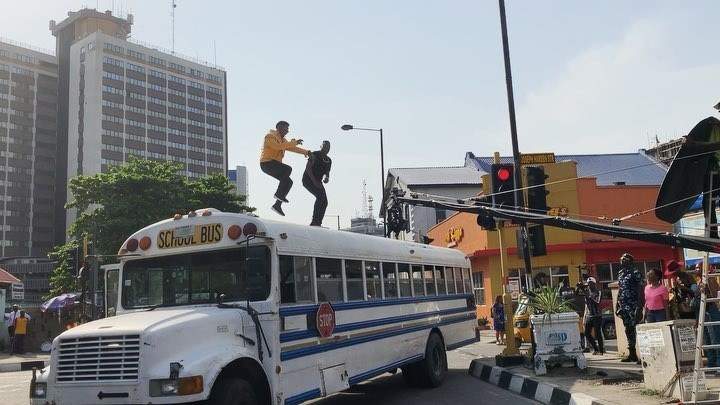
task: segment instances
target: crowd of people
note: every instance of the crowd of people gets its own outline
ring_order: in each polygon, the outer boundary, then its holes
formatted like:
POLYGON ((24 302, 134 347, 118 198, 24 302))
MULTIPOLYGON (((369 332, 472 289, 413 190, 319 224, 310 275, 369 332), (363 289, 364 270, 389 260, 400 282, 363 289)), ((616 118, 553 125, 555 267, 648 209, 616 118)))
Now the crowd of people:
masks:
POLYGON ((31 318, 30 315, 23 310, 16 304, 14 304, 11 311, 4 315, 10 341, 9 350, 10 354, 24 354, 26 350, 25 347, 25 338, 28 333, 28 323, 31 318))

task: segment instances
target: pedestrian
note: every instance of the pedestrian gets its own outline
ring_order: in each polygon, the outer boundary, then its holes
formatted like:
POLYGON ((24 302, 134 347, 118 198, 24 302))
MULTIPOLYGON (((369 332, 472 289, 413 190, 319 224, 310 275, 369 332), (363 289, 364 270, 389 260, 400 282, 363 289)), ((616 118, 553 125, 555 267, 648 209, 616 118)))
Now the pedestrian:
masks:
POLYGON ((322 148, 318 151, 309 152, 309 157, 302 180, 303 185, 315 198, 313 213, 310 226, 321 226, 328 203, 325 189, 323 183, 327 184, 329 181, 329 177, 332 161, 328 155, 330 148, 330 142, 326 140, 322 142, 322 148))
POLYGON ((662 283, 662 273, 658 268, 654 268, 647 272, 647 284, 644 289, 645 307, 645 313, 644 318, 646 323, 652 323, 666 321, 668 318, 669 293, 667 289, 662 283))
POLYGON ((13 348, 11 353, 18 354, 24 354, 25 352, 24 341, 27 334, 28 328, 29 315, 26 314, 24 310, 21 310, 19 314, 15 319, 14 324, 14 331, 13 348))
POLYGON ((590 277, 586 280, 585 297, 585 311, 584 334, 593 351, 593 355, 604 355, 604 341, 602 333, 602 313, 600 308, 601 292, 598 288, 595 277, 590 277))
POLYGON ((636 351, 636 326, 642 317, 642 310, 644 307, 643 298, 644 300, 642 275, 635 265, 633 256, 628 253, 624 253, 620 259, 620 268, 618 276, 618 297, 617 301, 616 314, 622 319, 628 344, 629 356, 621 360, 623 362, 639 362, 636 351))
POLYGON ((9 347, 9 351, 12 352, 14 335, 15 326, 15 320, 20 312, 18 304, 13 304, 11 312, 7 316, 6 322, 8 331, 9 340, 10 342, 9 347))
POLYGON ((289 132, 289 123, 285 121, 279 121, 276 125, 276 129, 269 131, 264 139, 260 160, 260 166, 262 171, 279 181, 277 189, 274 195, 276 202, 272 205, 271 209, 281 216, 285 215, 282 209, 282 203, 290 202, 286 198, 293 184, 290 178, 292 168, 282 162, 286 150, 307 156, 309 151, 299 147, 303 143, 302 139, 297 139, 286 140, 285 137, 289 132))
POLYGON ((673 313, 674 319, 693 319, 697 320, 699 315, 699 311, 700 293, 699 288, 693 276, 685 271, 674 272, 674 285, 672 288, 672 298, 670 306, 673 313))
POLYGON ((491 317, 493 320, 493 325, 495 332, 497 345, 505 345, 505 317, 503 300, 501 295, 497 295, 495 302, 491 309, 491 317))

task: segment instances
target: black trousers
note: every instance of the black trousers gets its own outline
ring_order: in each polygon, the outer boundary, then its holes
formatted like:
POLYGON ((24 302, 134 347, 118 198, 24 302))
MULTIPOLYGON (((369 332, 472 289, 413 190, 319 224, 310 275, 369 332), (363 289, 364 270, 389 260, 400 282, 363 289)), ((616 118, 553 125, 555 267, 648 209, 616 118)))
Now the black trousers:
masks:
POLYGON ((636 328, 637 322, 633 312, 633 316, 623 316, 622 318, 626 336, 628 343, 629 352, 631 357, 636 355, 635 349, 636 345, 636 328))
POLYGON ((260 163, 261 171, 280 181, 276 191, 275 196, 281 198, 286 198, 293 184, 292 180, 289 178, 292 171, 291 167, 278 161, 272 160, 260 163))
POLYGON ((602 316, 595 316, 593 317, 587 317, 584 326, 584 333, 585 337, 588 341, 593 350, 597 351, 604 352, 604 342, 602 332, 602 316))
POLYGON ((326 192, 323 186, 318 187, 307 174, 304 174, 302 180, 303 185, 316 199, 314 207, 311 225, 321 226, 326 210, 328 203, 326 192))
POLYGON ((13 346, 12 353, 21 354, 25 353, 24 343, 25 335, 23 334, 15 334, 13 340, 13 346))

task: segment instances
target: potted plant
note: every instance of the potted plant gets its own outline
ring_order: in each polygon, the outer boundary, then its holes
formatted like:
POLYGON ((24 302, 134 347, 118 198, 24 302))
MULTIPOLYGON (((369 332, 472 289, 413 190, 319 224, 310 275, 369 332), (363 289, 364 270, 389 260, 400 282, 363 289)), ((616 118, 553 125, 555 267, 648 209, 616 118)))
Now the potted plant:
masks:
POLYGON ((581 348, 580 332, 578 326, 579 316, 572 308, 569 301, 563 299, 558 288, 542 287, 529 293, 528 306, 534 311, 530 318, 535 345, 535 350, 533 362, 536 375, 542 375, 547 373, 547 365, 560 364, 571 361, 580 369, 586 369, 586 361, 581 348))

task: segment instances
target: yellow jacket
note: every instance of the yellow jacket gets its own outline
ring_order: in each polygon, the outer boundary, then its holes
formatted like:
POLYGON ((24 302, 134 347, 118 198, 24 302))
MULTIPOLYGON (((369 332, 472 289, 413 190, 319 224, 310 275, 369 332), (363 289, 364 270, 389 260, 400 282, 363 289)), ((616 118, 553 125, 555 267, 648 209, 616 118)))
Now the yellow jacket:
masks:
POLYGON ((273 160, 281 162, 284 156, 285 151, 290 151, 305 155, 309 152, 302 148, 298 147, 298 141, 294 139, 289 140, 289 141, 282 137, 277 131, 273 129, 268 132, 264 139, 264 142, 261 153, 260 162, 267 162, 273 160))

